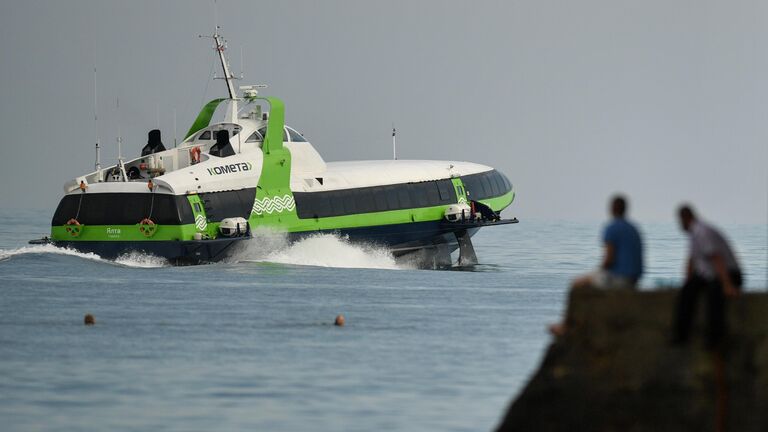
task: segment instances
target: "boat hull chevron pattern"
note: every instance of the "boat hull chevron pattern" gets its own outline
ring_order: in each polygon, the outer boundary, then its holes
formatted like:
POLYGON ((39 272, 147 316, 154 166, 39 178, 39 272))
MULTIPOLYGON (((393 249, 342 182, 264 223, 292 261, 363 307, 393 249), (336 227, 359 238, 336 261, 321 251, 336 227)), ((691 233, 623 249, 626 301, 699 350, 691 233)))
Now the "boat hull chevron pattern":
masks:
POLYGON ((257 215, 280 213, 288 211, 289 212, 295 210, 295 202, 293 196, 286 194, 282 196, 267 197, 262 199, 256 199, 254 202, 251 213, 257 215))
POLYGON ((197 215, 195 218, 195 224, 196 228, 200 231, 205 231, 207 228, 207 221, 205 217, 201 215, 197 215))

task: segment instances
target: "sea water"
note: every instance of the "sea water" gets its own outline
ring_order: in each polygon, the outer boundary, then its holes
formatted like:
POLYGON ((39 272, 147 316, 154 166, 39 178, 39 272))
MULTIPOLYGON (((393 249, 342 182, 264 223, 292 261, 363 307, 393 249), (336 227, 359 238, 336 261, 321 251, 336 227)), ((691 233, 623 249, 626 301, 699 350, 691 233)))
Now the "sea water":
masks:
MULTIPOLYGON (((470 271, 422 271, 394 261, 384 250, 351 244, 335 236, 318 236, 290 245, 279 236, 259 233, 237 257, 225 263, 176 268, 157 258, 135 254, 112 261, 51 246, 28 246, 25 241, 48 232, 49 212, 3 210, 0 237, 0 424, 3 430, 165 430, 363 431, 382 430, 427 431, 481 431, 494 429, 509 403, 535 370, 550 339, 545 326, 561 319, 569 279, 596 266, 600 258, 599 223, 529 221, 482 230, 473 239, 481 264, 470 271), (86 312, 95 315, 96 326, 83 326, 86 312), (345 315, 347 326, 332 326, 336 314, 345 315)), ((671 224, 643 225, 647 266, 643 289, 680 282, 686 248, 686 238, 671 224)), ((745 268, 748 289, 764 290, 766 286, 768 232, 766 226, 724 226, 745 268)))

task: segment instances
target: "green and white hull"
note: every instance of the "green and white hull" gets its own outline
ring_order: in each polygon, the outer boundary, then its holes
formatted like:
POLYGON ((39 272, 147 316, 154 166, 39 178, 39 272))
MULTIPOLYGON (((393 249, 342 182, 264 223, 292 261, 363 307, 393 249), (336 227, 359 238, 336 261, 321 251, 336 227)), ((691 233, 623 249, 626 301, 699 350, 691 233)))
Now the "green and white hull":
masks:
MULTIPOLYGON (((173 262, 190 263, 217 261, 230 255, 238 242, 249 239, 251 230, 264 228, 286 233, 292 238, 329 232, 348 236, 350 240, 387 246, 396 255, 434 253, 442 257, 461 246, 463 256, 470 236, 480 227, 513 222, 475 216, 469 205, 498 213, 512 203, 515 193, 507 177, 490 167, 467 162, 390 160, 386 161, 326 162, 303 136, 284 124, 285 107, 277 97, 258 97, 252 87, 246 90, 245 99, 254 108, 242 116, 237 103, 244 101, 235 95, 223 49, 219 49, 230 98, 213 100, 204 107, 182 143, 174 149, 154 148, 143 156, 75 178, 65 184, 65 193, 53 217, 50 242, 110 258, 135 251, 161 256, 173 262), (249 228, 225 235, 220 224, 243 217, 249 228), (218 106, 227 107, 224 121, 212 124, 211 120, 218 106), (448 221, 445 214, 458 209, 468 209, 461 220, 448 221)), ((224 47, 218 35, 213 35, 218 47, 224 47)))

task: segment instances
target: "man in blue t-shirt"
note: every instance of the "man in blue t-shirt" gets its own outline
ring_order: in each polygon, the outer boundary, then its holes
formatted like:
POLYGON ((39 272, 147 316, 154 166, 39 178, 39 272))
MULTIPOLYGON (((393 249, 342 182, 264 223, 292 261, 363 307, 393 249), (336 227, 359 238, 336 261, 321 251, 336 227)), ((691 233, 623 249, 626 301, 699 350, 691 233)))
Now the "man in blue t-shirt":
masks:
MULTIPOLYGON (((643 272, 642 243, 639 232, 634 225, 625 219, 627 207, 626 199, 622 196, 618 195, 612 199, 610 210, 613 218, 605 228, 603 233, 604 255, 600 268, 593 272, 575 279, 572 285, 573 289, 580 289, 585 287, 634 289, 643 272)), ((549 325, 550 332, 556 336, 562 336, 566 331, 565 323, 549 325)))
POLYGON ((601 288, 634 288, 641 276, 643 271, 642 244, 639 232, 634 225, 625 219, 627 207, 626 199, 622 196, 615 196, 611 202, 611 214, 613 218, 606 227, 603 234, 604 250, 603 260, 599 270, 576 279, 573 283, 574 288, 589 286, 601 288))
MULTIPOLYGON (((613 218, 605 228, 603 233, 604 255, 600 268, 593 272, 575 279, 572 284, 572 289, 580 289, 585 287, 634 289, 643 272, 642 243, 639 232, 634 225, 625 219, 627 207, 626 199, 622 196, 618 195, 612 199, 610 211, 613 218)), ((556 336, 562 336, 568 330, 565 323, 549 325, 549 331, 556 336)))

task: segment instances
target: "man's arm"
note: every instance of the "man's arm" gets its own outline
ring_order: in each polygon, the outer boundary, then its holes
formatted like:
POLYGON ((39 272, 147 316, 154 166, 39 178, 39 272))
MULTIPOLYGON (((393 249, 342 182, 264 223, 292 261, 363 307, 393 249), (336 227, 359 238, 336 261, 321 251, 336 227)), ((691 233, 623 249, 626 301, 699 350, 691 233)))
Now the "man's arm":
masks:
POLYGON ((722 285, 724 293, 727 297, 736 297, 739 293, 733 284, 730 278, 725 261, 722 256, 718 254, 715 254, 710 257, 711 261, 716 274, 722 285))
POLYGON ((610 243, 606 242, 604 245, 604 254, 603 261, 601 267, 602 269, 606 270, 610 268, 614 261, 614 246, 610 243))

